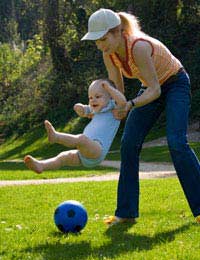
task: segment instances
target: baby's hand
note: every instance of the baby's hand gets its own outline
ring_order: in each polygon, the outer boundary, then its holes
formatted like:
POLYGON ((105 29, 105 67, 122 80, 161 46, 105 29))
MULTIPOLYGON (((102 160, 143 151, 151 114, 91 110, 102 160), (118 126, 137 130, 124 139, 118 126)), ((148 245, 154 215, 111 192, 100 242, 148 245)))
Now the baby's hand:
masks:
POLYGON ((101 85, 102 85, 102 87, 106 90, 110 87, 107 81, 103 81, 101 85))
POLYGON ((80 117, 84 117, 85 116, 85 112, 84 105, 80 103, 78 103, 74 105, 74 110, 80 117))

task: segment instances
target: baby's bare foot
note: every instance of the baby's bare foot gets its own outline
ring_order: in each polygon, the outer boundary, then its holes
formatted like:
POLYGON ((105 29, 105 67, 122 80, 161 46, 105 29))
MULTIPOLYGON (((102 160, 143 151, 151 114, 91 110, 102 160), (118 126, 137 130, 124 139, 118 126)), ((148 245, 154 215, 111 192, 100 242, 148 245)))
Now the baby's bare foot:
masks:
POLYGON ((24 157, 24 162, 28 168, 34 171, 39 174, 40 173, 43 171, 42 166, 39 161, 32 157, 33 156, 28 155, 24 157))
POLYGON ((50 143, 54 143, 56 139, 56 132, 54 128, 51 123, 47 120, 44 121, 46 122, 44 122, 48 137, 48 139, 50 143))

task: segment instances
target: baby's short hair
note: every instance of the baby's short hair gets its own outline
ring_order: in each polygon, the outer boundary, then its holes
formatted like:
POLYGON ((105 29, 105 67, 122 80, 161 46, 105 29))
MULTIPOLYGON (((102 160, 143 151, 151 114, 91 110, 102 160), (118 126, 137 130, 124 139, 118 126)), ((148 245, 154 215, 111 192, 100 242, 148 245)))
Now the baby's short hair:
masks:
POLYGON ((116 89, 116 87, 113 81, 107 78, 102 78, 98 79, 92 82, 105 81, 109 83, 109 85, 110 85, 114 88, 116 89))

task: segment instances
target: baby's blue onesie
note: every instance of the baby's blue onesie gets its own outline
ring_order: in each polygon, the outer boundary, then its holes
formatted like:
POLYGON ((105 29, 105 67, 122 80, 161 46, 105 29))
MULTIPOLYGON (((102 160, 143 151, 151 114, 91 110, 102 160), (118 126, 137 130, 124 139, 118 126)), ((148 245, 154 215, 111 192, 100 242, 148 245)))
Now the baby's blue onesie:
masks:
POLYGON ((84 128, 83 134, 89 138, 89 139, 94 140, 99 142, 102 148, 102 152, 100 157, 95 159, 85 158, 79 151, 79 156, 81 161, 84 166, 89 167, 93 167, 102 162, 109 150, 113 140, 116 134, 120 124, 120 120, 115 119, 111 110, 115 108, 115 101, 111 99, 106 107, 105 107, 100 111, 98 113, 94 113, 94 115, 92 119, 88 125, 84 128))

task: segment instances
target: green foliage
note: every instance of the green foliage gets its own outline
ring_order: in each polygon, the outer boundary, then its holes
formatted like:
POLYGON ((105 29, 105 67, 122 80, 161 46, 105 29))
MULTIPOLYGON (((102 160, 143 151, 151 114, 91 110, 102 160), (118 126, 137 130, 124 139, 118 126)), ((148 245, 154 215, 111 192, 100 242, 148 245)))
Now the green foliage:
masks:
POLYGON ((32 40, 28 40, 27 43, 27 49, 24 54, 21 63, 21 67, 22 71, 26 72, 26 70, 32 68, 32 66, 36 66, 41 59, 43 51, 43 43, 40 36, 39 35, 35 35, 32 40))
POLYGON ((14 42, 15 44, 19 44, 20 40, 25 40, 32 39, 35 34, 40 34, 42 31, 42 27, 43 5, 43 0, 20 0, 22 1, 14 0, 1 0, 0 3, 0 42, 6 43, 10 43, 14 42))
POLYGON ((19 50, 13 51, 11 48, 8 44, 1 44, 0 47, 0 80, 1 84, 5 85, 5 89, 6 87, 10 87, 8 86, 19 77, 21 68, 18 66, 21 56, 21 51, 19 50))
MULTIPOLYGON (((134 0, 114 1, 106 0, 66 1, 60 0, 52 1, 44 0, 4 1, 0 2, 0 41, 4 42, 0 46, 0 89, 2 94, 0 98, 0 119, 7 122, 6 134, 14 132, 23 133, 31 127, 42 123, 43 119, 48 118, 57 125, 65 123, 73 114, 73 105, 77 102, 87 103, 87 88, 93 79, 107 76, 106 70, 103 64, 102 55, 96 48, 94 42, 87 41, 81 42, 81 38, 87 30, 87 22, 91 13, 102 7, 111 8, 116 11, 128 11, 138 16, 144 32, 163 41, 169 48, 181 61, 190 75, 193 96, 191 117, 199 120, 200 109, 199 104, 199 93, 200 55, 199 44, 200 40, 199 19, 199 2, 194 0, 168 1, 161 0, 148 1, 134 0), (22 40, 26 40, 23 47, 22 40)), ((125 80, 127 98, 134 97, 140 84, 137 80, 125 80)), ((158 124, 163 125, 162 117, 158 124)))
POLYGON ((6 132, 12 131, 16 128, 21 129, 32 120, 32 112, 35 114, 40 112, 37 110, 44 110, 44 108, 41 96, 42 91, 39 89, 37 84, 40 82, 41 85, 44 85, 44 81, 46 81, 49 70, 50 69, 46 68, 45 77, 43 69, 40 75, 35 72, 40 70, 41 62, 45 63, 44 62, 43 53, 43 43, 41 39, 37 34, 35 37, 27 42, 27 47, 25 51, 22 51, 18 46, 14 50, 9 44, 4 44, 0 45, 0 83, 1 81, 0 88, 1 92, 0 103, 0 110, 1 116, 0 120, 6 122, 6 132))
POLYGON ((41 58, 43 50, 43 43, 39 35, 35 35, 33 39, 28 41, 27 42, 27 48, 24 52, 20 48, 20 46, 15 46, 15 48, 12 48, 9 44, 3 43, 5 44, 0 44, 0 80, 1 84, 5 85, 5 87, 8 87, 18 79, 20 79, 26 73, 35 66, 36 67, 41 58))

